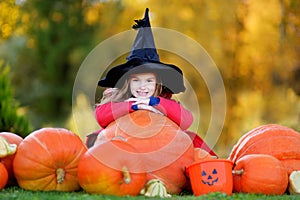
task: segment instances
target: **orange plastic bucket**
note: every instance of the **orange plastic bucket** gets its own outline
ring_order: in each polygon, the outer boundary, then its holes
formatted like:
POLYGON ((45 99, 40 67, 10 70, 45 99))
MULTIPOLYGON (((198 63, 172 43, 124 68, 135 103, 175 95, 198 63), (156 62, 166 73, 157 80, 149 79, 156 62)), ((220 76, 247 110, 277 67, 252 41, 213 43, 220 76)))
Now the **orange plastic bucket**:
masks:
POLYGON ((213 192, 218 192, 225 193, 228 195, 232 195, 233 185, 233 181, 232 170, 233 164, 230 160, 224 159, 210 159, 212 160, 207 160, 193 163, 186 168, 188 176, 190 177, 191 184, 194 195, 197 196, 207 194, 213 192))

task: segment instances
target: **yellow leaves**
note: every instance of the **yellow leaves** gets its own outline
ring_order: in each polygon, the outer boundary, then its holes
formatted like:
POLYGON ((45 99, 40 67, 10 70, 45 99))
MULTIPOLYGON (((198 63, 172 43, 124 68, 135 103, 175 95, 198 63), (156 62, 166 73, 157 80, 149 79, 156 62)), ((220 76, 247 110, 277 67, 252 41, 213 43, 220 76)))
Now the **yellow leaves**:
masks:
POLYGON ((178 16, 185 21, 192 20, 194 17, 194 12, 191 7, 184 7, 184 8, 179 10, 179 14, 178 16))
POLYGON ((254 127, 258 125, 260 123, 263 110, 263 100, 264 102, 263 96, 261 91, 257 90, 256 91, 242 92, 241 92, 237 98, 237 104, 233 107, 233 111, 238 119, 243 119, 241 123, 245 123, 242 127, 249 128, 254 127), (245 115, 245 113, 251 113, 251 115, 245 115))
POLYGON ((1 1, 0 4, 0 11, 1 9, 0 16, 0 40, 6 39, 10 37, 13 33, 14 31, 17 27, 18 20, 20 17, 20 12, 19 7, 14 5, 14 1, 10 0, 8 1, 1 1))
POLYGON ((30 48, 34 48, 36 44, 35 40, 33 38, 29 38, 27 41, 27 47, 30 48))
POLYGON ((46 29, 47 28, 49 24, 48 20, 41 20, 39 26, 41 29, 46 29))
POLYGON ((274 0, 270 1, 250 1, 248 8, 248 15, 245 19, 245 25, 246 29, 249 33, 245 39, 249 42, 257 42, 261 43, 269 42, 269 45, 278 42, 278 31, 274 31, 274 27, 278 26, 280 22, 281 16, 281 11, 280 6, 278 1, 274 0), (272 38, 276 39, 275 42, 272 38))
POLYGON ((149 0, 123 0, 122 2, 127 8, 127 6, 133 8, 139 5, 143 5, 145 7, 146 7, 145 4, 149 2, 149 0))
POLYGON ((87 8, 87 9, 85 13, 85 17, 84 15, 86 23, 90 25, 93 25, 99 22, 99 16, 98 9, 95 7, 91 7, 87 8))
POLYGON ((22 23, 26 24, 30 22, 30 17, 28 13, 24 13, 21 17, 21 23, 22 23))
POLYGON ((57 12, 53 12, 51 18, 52 16, 52 19, 53 21, 59 23, 57 22, 61 22, 64 18, 62 14, 63 13, 57 12))
POLYGON ((1 34, 4 39, 9 37, 12 33, 12 28, 9 24, 5 23, 7 24, 3 24, 1 27, 1 34))

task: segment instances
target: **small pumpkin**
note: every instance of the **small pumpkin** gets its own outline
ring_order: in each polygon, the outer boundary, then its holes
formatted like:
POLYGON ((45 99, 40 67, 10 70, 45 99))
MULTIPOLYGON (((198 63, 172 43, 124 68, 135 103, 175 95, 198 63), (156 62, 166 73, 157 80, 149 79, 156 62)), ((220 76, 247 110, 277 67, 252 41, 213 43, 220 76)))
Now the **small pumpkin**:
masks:
POLYGON ((299 195, 300 193, 300 171, 293 171, 289 176, 289 185, 288 189, 289 193, 295 195, 295 194, 299 195))
MULTIPOLYGON (((14 153, 11 155, 5 156, 1 158, 0 157, 0 162, 4 164, 7 170, 8 174, 8 181, 6 185, 7 186, 16 186, 17 184, 13 170, 13 160, 15 155, 14 153)), ((4 138, 9 144, 15 145, 17 146, 22 142, 23 138, 18 135, 14 133, 8 132, 1 132, 0 135, 0 137, 4 138)))
POLYGON ((279 195, 284 194, 287 188, 288 184, 288 177, 287 170, 279 160, 272 156, 264 154, 250 154, 244 156, 237 161, 233 171, 233 190, 236 192, 252 193, 256 193, 270 195, 279 195))
POLYGON ((300 170, 300 134, 294 130, 290 128, 275 124, 268 125, 264 125, 250 131, 243 136, 239 140, 232 150, 229 157, 233 162, 246 155, 251 154, 266 154, 274 156, 278 159, 285 165, 287 169, 289 174, 293 171, 300 170))
POLYGON ((84 190, 89 193, 102 194, 108 195, 123 196, 127 195, 134 196, 138 195, 146 183, 146 177, 145 166, 137 150, 126 142, 119 140, 112 140, 101 144, 95 145, 86 152, 79 161, 78 168, 78 179, 79 183, 84 190))
POLYGON ((140 193, 145 196, 148 197, 156 197, 165 198, 172 197, 171 195, 167 193, 167 191, 166 187, 163 182, 158 179, 152 179, 148 181, 143 189, 140 193))
POLYGON ((77 168, 80 157, 87 151, 86 147, 77 135, 70 131, 62 128, 43 128, 38 130, 37 130, 27 136, 20 144, 14 158, 13 165, 15 176, 20 187, 29 190, 38 190, 47 191, 51 190, 62 191, 74 191, 80 189, 77 177, 77 168))
POLYGON ((163 182, 167 189, 167 192, 171 194, 178 194, 189 185, 185 173, 185 167, 194 161, 194 150, 192 142, 189 136, 182 131, 175 123, 165 116, 144 110, 139 110, 119 118, 113 122, 100 133, 95 143, 95 144, 110 140, 116 137, 120 137, 137 149, 138 149, 142 157, 145 162, 147 175, 147 182, 153 179, 158 179, 163 182))
POLYGON ((0 162, 0 190, 2 190, 6 185, 8 181, 8 173, 6 168, 4 164, 0 162))

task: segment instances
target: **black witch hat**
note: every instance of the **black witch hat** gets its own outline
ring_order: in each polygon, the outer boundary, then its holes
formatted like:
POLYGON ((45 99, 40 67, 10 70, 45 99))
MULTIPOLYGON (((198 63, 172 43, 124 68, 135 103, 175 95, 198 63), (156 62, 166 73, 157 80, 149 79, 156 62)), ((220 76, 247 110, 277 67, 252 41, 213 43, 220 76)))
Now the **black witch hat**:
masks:
POLYGON ((125 79, 127 79, 130 74, 145 72, 152 72, 157 74, 161 81, 163 86, 167 88, 170 92, 174 94, 185 91, 185 88, 183 80, 183 74, 180 68, 176 66, 171 64, 167 64, 160 62, 160 60, 156 50, 153 36, 148 15, 149 10, 150 9, 146 8, 145 15, 143 19, 137 20, 133 20, 137 23, 132 27, 139 30, 135 40, 130 53, 127 58, 127 62, 120 65, 116 66, 109 70, 106 76, 98 82, 98 85, 102 87, 113 87, 120 88, 123 86, 125 79))

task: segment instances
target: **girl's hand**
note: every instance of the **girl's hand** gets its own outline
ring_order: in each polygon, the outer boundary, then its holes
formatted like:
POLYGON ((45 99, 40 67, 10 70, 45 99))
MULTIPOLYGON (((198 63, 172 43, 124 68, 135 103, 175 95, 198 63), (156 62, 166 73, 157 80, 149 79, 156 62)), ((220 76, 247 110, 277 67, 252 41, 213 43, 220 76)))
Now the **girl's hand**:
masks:
POLYGON ((152 112, 155 113, 159 114, 164 115, 164 114, 152 106, 147 105, 143 104, 137 104, 138 110, 147 110, 152 112))
POLYGON ((113 95, 113 93, 114 93, 120 89, 114 88, 108 88, 103 92, 103 96, 109 97, 113 95))
POLYGON ((145 99, 135 98, 130 98, 124 101, 128 102, 131 101, 135 102, 131 105, 136 105, 137 109, 140 110, 147 110, 158 114, 165 115, 157 109, 152 106, 149 105, 150 99, 150 98, 145 99))
POLYGON ((131 105, 141 105, 141 104, 145 105, 149 105, 150 99, 150 98, 145 99, 135 98, 130 98, 124 101, 128 102, 131 101, 135 102, 131 105))

